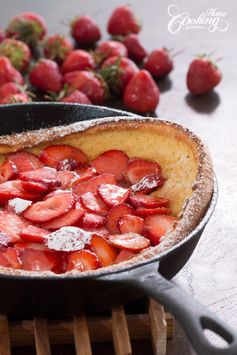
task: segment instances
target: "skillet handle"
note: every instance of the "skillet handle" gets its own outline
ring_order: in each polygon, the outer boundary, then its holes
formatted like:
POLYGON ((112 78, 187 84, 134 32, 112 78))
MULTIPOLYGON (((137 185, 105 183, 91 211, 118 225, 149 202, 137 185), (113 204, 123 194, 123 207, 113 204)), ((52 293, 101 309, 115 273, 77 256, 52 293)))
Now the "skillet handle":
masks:
POLYGON ((152 263, 139 268, 138 268, 130 274, 127 280, 123 280, 131 285, 131 284, 141 290, 146 294, 162 304, 175 316, 182 326, 192 345, 198 354, 203 355, 237 355, 237 332, 217 317, 210 311, 172 282, 164 278, 157 270, 157 264, 152 263), (204 329, 208 329, 221 337, 228 343, 226 348, 220 348, 211 344, 204 333, 204 329))

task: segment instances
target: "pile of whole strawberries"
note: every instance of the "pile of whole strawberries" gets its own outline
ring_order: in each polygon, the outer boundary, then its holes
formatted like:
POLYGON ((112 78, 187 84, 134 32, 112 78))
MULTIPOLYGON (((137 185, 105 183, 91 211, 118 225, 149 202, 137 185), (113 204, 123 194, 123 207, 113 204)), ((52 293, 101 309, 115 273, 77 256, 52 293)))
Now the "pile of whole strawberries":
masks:
MULTIPOLYGON (((70 30, 75 45, 67 38, 60 34, 46 37, 47 29, 44 19, 36 13, 22 13, 11 19, 6 31, 0 29, 0 104, 5 104, 43 99, 66 102, 101 105, 110 97, 121 97, 127 109, 141 113, 153 112, 159 103, 160 93, 156 80, 167 76, 173 69, 173 59, 168 50, 164 48, 156 49, 148 53, 141 43, 138 34, 141 29, 140 23, 129 6, 119 6, 113 12, 109 19, 107 29, 112 39, 97 43, 101 38, 101 31, 95 21, 89 16, 79 16, 72 21, 70 30)), ((195 95, 201 95, 209 92, 221 81, 221 74, 217 67, 208 57, 203 55, 193 60, 188 70, 187 77, 187 86, 190 92, 195 95)))
POLYGON ((52 145, 44 148, 38 156, 26 151, 21 151, 8 155, 0 167, 0 266, 33 271, 52 271, 58 273, 74 270, 82 271, 91 270, 128 260, 150 246, 158 245, 161 239, 168 231, 172 230, 177 220, 172 214, 168 198, 158 197, 150 194, 162 186, 165 182, 160 165, 154 161, 133 157, 129 158, 126 153, 120 150, 110 150, 101 154, 90 161, 82 150, 68 145, 52 145))

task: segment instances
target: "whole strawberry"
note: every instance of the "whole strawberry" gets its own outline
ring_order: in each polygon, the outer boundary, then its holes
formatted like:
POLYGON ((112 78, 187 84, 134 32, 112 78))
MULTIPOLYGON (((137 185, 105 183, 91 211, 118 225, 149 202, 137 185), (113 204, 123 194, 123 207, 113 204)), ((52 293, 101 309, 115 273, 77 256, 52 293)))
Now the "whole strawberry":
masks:
POLYGON ((60 98, 60 102, 76 103, 83 104, 91 104, 91 102, 89 98, 88 98, 86 94, 85 95, 82 91, 76 90, 71 93, 67 95, 65 95, 61 100, 60 98))
POLYGON ((147 56, 147 52, 143 46, 142 46, 138 37, 136 34, 128 34, 122 41, 122 43, 126 46, 128 53, 128 57, 137 63, 138 63, 142 62, 145 57, 147 56))
POLYGON ((169 74, 172 70, 173 68, 173 63, 170 55, 167 49, 163 48, 159 49, 157 49, 152 51, 148 56, 144 65, 144 69, 148 70, 152 75, 152 76, 156 78, 160 78, 164 77, 169 74))
POLYGON ((31 71, 29 75, 29 79, 31 84, 37 88, 39 90, 45 92, 49 92, 58 93, 62 88, 62 76, 59 69, 58 65, 55 61, 47 59, 40 59, 35 65, 31 71))
POLYGON ((1 44, 0 45, 0 55, 8 57, 15 68, 21 72, 27 70, 28 67, 30 62, 31 57, 31 53, 29 48, 24 42, 10 38, 3 40, 1 44))
POLYGON ((160 91, 158 87, 152 78, 149 72, 145 70, 141 70, 135 74, 126 87, 123 96, 123 102, 127 108, 141 113, 152 112, 155 110, 159 102, 160 91))
POLYGON ((31 101, 30 97, 26 94, 22 92, 23 93, 11 94, 5 97, 1 100, 0 99, 0 104, 5 104, 22 103, 26 103, 31 101))
POLYGON ((190 65, 187 75, 187 86, 190 92, 194 95, 201 95, 205 94, 209 92, 218 85, 222 78, 221 73, 218 68, 209 58, 203 56, 193 60, 190 65))
POLYGON ((126 47, 121 43, 116 41, 108 40, 109 41, 102 42, 98 45, 95 51, 95 61, 96 59, 97 63, 101 63, 104 60, 110 57, 115 57, 113 56, 122 57, 127 57, 128 55, 126 47))
POLYGON ((73 71, 88 69, 94 69, 95 67, 95 62, 93 57, 91 54, 84 50, 75 50, 71 52, 70 52, 63 63, 62 68, 62 73, 65 73, 73 71))
POLYGON ((88 46, 92 45, 96 42, 101 38, 101 33, 99 28, 95 21, 89 16, 78 16, 72 21, 71 26, 71 34, 78 44, 84 46, 88 46))
POLYGON ((69 85, 69 87, 82 91, 85 95, 87 95, 93 104, 101 104, 104 102, 106 90, 105 89, 105 84, 103 80, 99 75, 89 71, 77 71, 73 72, 70 72, 64 75, 64 82, 69 85))
POLYGON ((46 38, 43 44, 43 48, 44 56, 49 59, 55 60, 57 63, 61 64, 65 59, 69 53, 73 50, 73 46, 70 40, 68 39, 64 36, 60 34, 56 34, 46 38))
POLYGON ((30 45, 36 45, 39 41, 43 39, 47 31, 46 24, 42 16, 36 13, 30 12, 25 12, 19 14, 12 18, 7 28, 7 33, 8 37, 13 37, 22 41, 30 45))
POLYGON ((119 57, 113 56, 115 57, 110 57, 104 61, 101 67, 100 73, 110 88, 112 92, 119 93, 123 91, 128 83, 134 75, 138 72, 138 68, 135 63, 131 60, 125 57, 119 57))
POLYGON ((7 57, 1 56, 0 57, 0 87, 5 84, 10 82, 14 82, 20 84, 21 86, 24 82, 24 80, 20 72, 13 67, 10 61, 7 57))
POLYGON ((5 39, 6 35, 4 29, 0 27, 0 43, 5 39))
POLYGON ((20 85, 13 82, 8 82, 0 87, 0 101, 4 98, 10 95, 19 94, 23 92, 24 91, 24 87, 20 85))
POLYGON ((120 35, 124 36, 129 34, 132 33, 137 33, 140 31, 141 27, 139 19, 136 17, 130 7, 122 5, 122 6, 117 7, 113 12, 109 20, 107 28, 109 33, 110 34, 114 36, 116 35, 120 35))

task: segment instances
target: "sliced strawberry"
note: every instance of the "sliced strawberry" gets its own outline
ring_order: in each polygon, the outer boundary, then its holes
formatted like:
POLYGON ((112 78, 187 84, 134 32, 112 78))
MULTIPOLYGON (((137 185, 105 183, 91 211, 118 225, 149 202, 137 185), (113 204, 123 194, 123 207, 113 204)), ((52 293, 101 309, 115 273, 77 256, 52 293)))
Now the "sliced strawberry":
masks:
POLYGON ((91 191, 89 192, 97 193, 97 187, 101 184, 111 184, 116 185, 117 183, 116 178, 111 174, 104 174, 97 176, 93 177, 85 182, 79 183, 76 182, 73 186, 73 192, 79 196, 80 196, 85 193, 91 191))
POLYGON ((144 193, 137 193, 135 194, 130 194, 129 198, 129 202, 135 207, 155 208, 158 207, 168 207, 169 203, 169 200, 165 198, 158 197, 147 195, 142 194, 144 193))
POLYGON ((19 174, 19 179, 24 181, 37 182, 47 186, 50 187, 60 186, 60 182, 57 176, 57 170, 53 168, 49 167, 41 167, 43 168, 35 169, 36 170, 20 173, 19 174))
POLYGON ((144 226, 144 222, 143 218, 138 217, 133 215, 127 214, 126 214, 118 220, 118 227, 121 233, 127 233, 131 232, 140 234, 141 233, 142 233, 144 226))
POLYGON ((63 227, 60 229, 50 234, 47 239, 47 245, 49 249, 51 249, 59 251, 65 251, 65 252, 69 251, 82 250, 90 241, 91 237, 91 233, 84 230, 80 228, 71 226, 69 227, 63 227))
POLYGON ((8 180, 16 178, 18 171, 16 166, 13 162, 9 161, 6 161, 2 163, 0 167, 0 183, 2 183, 8 180))
POLYGON ((68 145, 52 145, 43 149, 40 154, 40 159, 44 164, 57 169, 58 170, 72 170, 78 166, 87 162, 87 158, 85 154, 79 149, 68 145))
POLYGON ((156 245, 160 243, 160 238, 166 234, 167 232, 172 230, 177 219, 175 217, 162 215, 153 215, 145 218, 145 226, 144 228, 145 234, 150 240, 152 245, 156 245))
POLYGON ((77 179, 76 180, 76 184, 81 183, 88 180, 97 175, 96 169, 92 167, 84 166, 78 167, 80 168, 75 169, 75 171, 78 175, 77 179))
POLYGON ((3 252, 0 251, 0 266, 3 267, 9 267, 10 265, 7 258, 6 257, 3 252))
POLYGON ((60 182, 60 187, 63 191, 64 190, 71 187, 74 181, 75 182, 78 178, 79 177, 77 173, 73 171, 69 171, 65 170, 66 171, 58 171, 57 176, 57 177, 60 182))
POLYGON ((135 158, 130 160, 126 169, 124 172, 124 176, 126 180, 130 182, 131 184, 135 184, 139 182, 142 178, 148 175, 155 174, 159 174, 161 173, 161 169, 158 163, 154 162, 155 161, 146 160, 138 158, 135 158))
POLYGON ((78 224, 78 223, 82 218, 85 212, 80 203, 81 202, 76 202, 76 204, 74 208, 63 216, 61 216, 52 220, 52 221, 47 222, 42 225, 43 227, 49 230, 54 230, 52 231, 59 229, 63 227, 70 226, 74 226, 78 224))
MULTIPOLYGON (((69 190, 67 190, 57 189, 52 191, 48 194, 46 195, 41 199, 44 201, 48 199, 49 198, 54 197, 60 195, 69 194, 67 193, 71 191, 69 190)), ((75 200, 77 200, 77 197, 74 193, 73 195, 75 200)))
POLYGON ((130 232, 131 233, 121 234, 111 235, 108 237, 108 241, 114 246, 117 248, 122 249, 131 250, 135 252, 137 252, 148 247, 150 244, 150 240, 144 237, 139 234, 130 232))
POLYGON ((28 224, 28 222, 22 218, 15 214, 5 211, 0 211, 0 232, 8 236, 10 240, 11 243, 14 243, 20 240, 19 233, 20 235, 21 230, 25 228, 28 224))
POLYGON ((72 209, 74 205, 75 201, 72 192, 56 195, 47 199, 43 201, 37 202, 28 208, 23 214, 25 218, 33 222, 42 223, 64 215, 72 209))
POLYGON ((144 208, 140 207, 135 210, 136 215, 142 217, 146 217, 152 215, 160 214, 161 215, 169 215, 173 212, 168 208, 164 207, 150 208, 144 208))
POLYGON ((46 271, 53 271, 57 272, 60 268, 60 260, 58 255, 57 254, 50 251, 46 251, 37 249, 33 249, 27 248, 28 249, 24 249, 20 255, 20 257, 22 261, 22 269, 30 271, 39 271, 37 272, 46 271))
POLYGON ((68 261, 66 269, 66 271, 76 270, 81 272, 84 271, 97 269, 100 265, 99 260, 96 254, 88 250, 82 250, 78 251, 70 252, 68 256, 68 261))
POLYGON ((13 268, 14 269, 20 269, 22 264, 21 260, 19 256, 19 253, 16 248, 10 247, 4 252, 4 255, 7 259, 9 263, 9 267, 13 268))
POLYGON ((89 212, 95 213, 103 216, 107 214, 108 212, 108 208, 95 193, 90 192, 86 192, 88 193, 82 194, 80 198, 83 205, 89 212))
POLYGON ((98 194, 103 201, 107 206, 112 207, 122 203, 126 202, 130 193, 131 192, 127 189, 116 185, 108 184, 100 184, 97 188, 97 190, 98 194))
POLYGON ((104 226, 106 222, 106 218, 102 216, 91 213, 88 213, 86 212, 82 219, 82 223, 83 227, 88 228, 99 228, 104 226))
POLYGON ((22 181, 22 187, 27 191, 35 193, 34 192, 42 193, 42 194, 48 191, 49 189, 49 187, 48 186, 44 184, 39 182, 27 181, 22 181))
POLYGON ((98 157, 91 161, 91 165, 95 168, 98 173, 101 174, 106 173, 113 174, 116 178, 118 180, 122 179, 124 170, 126 169, 128 162, 128 157, 123 151, 117 150, 109 150, 98 156, 98 157))
POLYGON ((155 190, 164 184, 165 180, 161 175, 157 174, 152 174, 144 177, 137 183, 131 186, 132 191, 137 192, 149 193, 155 190))
POLYGON ((108 230, 104 227, 97 228, 87 227, 84 226, 83 229, 91 233, 91 234, 95 234, 106 238, 106 237, 110 234, 108 230))
POLYGON ((134 214, 134 209, 133 211, 132 207, 127 204, 124 203, 111 208, 107 216, 107 221, 106 226, 110 233, 113 234, 117 234, 120 232, 118 228, 117 224, 120 218, 124 216, 126 214, 134 214))
POLYGON ((30 225, 28 226, 22 230, 21 231, 19 234, 22 240, 26 242, 35 243, 43 243, 47 237, 50 233, 50 232, 46 230, 33 225, 30 225))
POLYGON ((14 163, 19 173, 23 172, 37 169, 43 166, 41 162, 37 156, 29 152, 24 151, 20 151, 9 155, 6 159, 6 161, 14 163))
POLYGON ((13 199, 8 201, 8 203, 6 207, 6 210, 9 212, 11 212, 19 215, 23 213, 31 204, 32 206, 32 201, 19 198, 15 198, 13 199))
POLYGON ((20 198, 28 200, 36 200, 41 194, 39 193, 27 191, 23 188, 22 182, 19 180, 14 180, 10 181, 6 181, 5 183, 0 184, 0 203, 3 204, 7 202, 8 200, 16 198, 20 198))
POLYGON ((28 242, 24 242, 23 241, 16 243, 14 246, 18 251, 20 255, 26 249, 31 249, 45 251, 50 251, 46 245, 42 243, 28 242))
POLYGON ((137 255, 137 253, 135 253, 129 250, 123 249, 119 252, 119 253, 114 262, 115 263, 119 263, 130 259, 137 255))
POLYGON ((90 249, 97 255, 102 266, 107 266, 112 264, 117 256, 118 253, 116 249, 111 245, 102 237, 97 235, 93 235, 90 242, 90 249))

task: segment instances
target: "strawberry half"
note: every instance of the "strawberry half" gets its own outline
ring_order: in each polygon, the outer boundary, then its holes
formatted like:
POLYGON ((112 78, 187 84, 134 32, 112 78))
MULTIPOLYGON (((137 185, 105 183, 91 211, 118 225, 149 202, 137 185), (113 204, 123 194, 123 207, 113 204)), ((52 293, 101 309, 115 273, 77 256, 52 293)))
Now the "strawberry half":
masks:
POLYGON ((21 181, 19 180, 13 180, 11 181, 7 181, 1 184, 0 185, 0 202, 1 204, 5 204, 9 199, 20 198, 33 201, 40 197, 41 194, 38 192, 32 192, 25 190, 21 181))
POLYGON ((88 193, 82 194, 80 198, 83 205, 89 212, 95 213, 103 216, 107 214, 108 210, 107 206, 102 202, 100 198, 98 198, 96 194, 91 192, 86 192, 88 193))
POLYGON ((37 202, 28 208, 24 213, 24 217, 32 222, 41 223, 49 221, 60 216, 63 216, 73 208, 75 202, 72 192, 67 192, 69 193, 60 194, 49 198, 44 201, 37 202))
POLYGON ((112 264, 116 258, 118 253, 117 250, 102 237, 97 235, 93 235, 90 242, 90 248, 98 257, 102 267, 107 266, 112 264))
POLYGON ((131 232, 141 234, 143 230, 144 226, 144 222, 143 218, 140 218, 140 217, 128 214, 126 214, 118 220, 118 227, 121 233, 127 233, 131 232))
POLYGON ((91 213, 88 213, 86 212, 82 219, 82 222, 83 228, 99 228, 104 226, 106 222, 106 221, 105 217, 91 213))
POLYGON ((68 262, 66 267, 66 271, 76 270, 81 272, 84 271, 97 269, 100 265, 99 260, 96 254, 88 250, 82 250, 78 251, 70 252, 68 256, 68 262))
POLYGON ((130 233, 123 234, 109 235, 108 240, 111 244, 117 248, 122 249, 131 250, 135 252, 138 252, 146 248, 150 245, 150 241, 146 238, 140 235, 140 234, 129 232, 130 233))
POLYGON ((155 245, 159 244, 160 240, 161 237, 165 235, 168 231, 171 231, 174 227, 175 222, 177 222, 177 218, 171 216, 159 215, 151 215, 153 216, 146 217, 144 231, 145 229, 145 235, 150 239, 151 243, 151 245, 155 245))
POLYGON ((42 225, 43 227, 49 230, 54 230, 52 231, 59 229, 63 227, 70 226, 74 226, 78 224, 78 223, 82 218, 85 212, 80 203, 78 202, 77 202, 74 208, 63 216, 61 216, 52 220, 52 221, 47 222, 42 225))
POLYGON ((86 181, 81 183, 75 182, 75 184, 73 186, 73 192, 79 196, 87 192, 97 193, 97 187, 101 184, 111 184, 116 185, 117 183, 116 178, 111 174, 101 174, 103 175, 96 176, 86 181))
POLYGON ((103 201, 107 206, 112 207, 123 203, 127 200, 130 193, 131 192, 127 189, 116 185, 108 184, 100 184, 97 188, 97 190, 98 194, 103 201))
POLYGON ((20 240, 19 233, 20 235, 21 230, 25 228, 29 223, 25 220, 17 215, 16 214, 5 211, 0 211, 0 232, 4 234, 9 237, 11 243, 14 243, 20 240))
POLYGON ((141 217, 146 217, 146 216, 159 214, 164 215, 169 215, 173 212, 168 208, 164 207, 150 208, 144 208, 140 207, 135 210, 136 215, 140 216, 141 217))
POLYGON ((117 225, 120 218, 124 216, 126 214, 134 214, 134 209, 133 211, 132 207, 127 204, 124 203, 113 207, 112 207, 107 216, 107 221, 106 226, 110 233, 113 234, 117 234, 120 232, 117 225))
POLYGON ((162 207, 168 207, 169 203, 169 200, 165 198, 151 196, 149 195, 145 195, 142 193, 138 193, 134 194, 130 194, 129 199, 129 203, 130 203, 135 207, 153 208, 162 207))
POLYGON ((128 162, 128 156, 123 151, 117 150, 110 150, 101 154, 90 163, 96 170, 99 174, 107 173, 112 174, 116 177, 117 181, 118 180, 122 179, 124 170, 126 169, 128 162))
POLYGON ((29 152, 24 151, 20 151, 9 155, 8 156, 5 160, 12 163, 16 165, 17 170, 19 173, 37 169, 43 166, 41 162, 37 156, 29 152))
POLYGON ((7 161, 4 161, 0 167, 0 183, 2 183, 8 180, 13 179, 17 176, 18 171, 16 166, 13 162, 7 161))
POLYGON ((48 187, 51 187, 60 186, 60 182, 57 176, 57 170, 53 168, 47 167, 44 167, 31 171, 20 173, 19 174, 19 179, 24 181, 35 182, 40 183, 48 187))
POLYGON ((86 163, 87 159, 87 158, 83 152, 79 149, 68 145, 52 145, 47 147, 42 150, 39 157, 42 162, 46 165, 49 166, 58 170, 71 170, 82 164, 86 163))
POLYGON ((152 174, 144 177, 137 183, 131 186, 131 188, 134 192, 138 192, 149 193, 155 190, 164 184, 165 180, 161 175, 157 174, 152 174))
POLYGON ((25 242, 34 243, 43 243, 47 237, 50 233, 50 232, 42 228, 33 225, 29 225, 22 230, 21 230, 19 234, 21 239, 25 242))
POLYGON ((133 158, 135 159, 130 160, 126 169, 124 172, 124 176, 127 181, 131 184, 135 184, 139 182, 142 178, 148 175, 155 174, 160 174, 161 172, 161 168, 159 164, 153 161, 137 158, 133 158))

